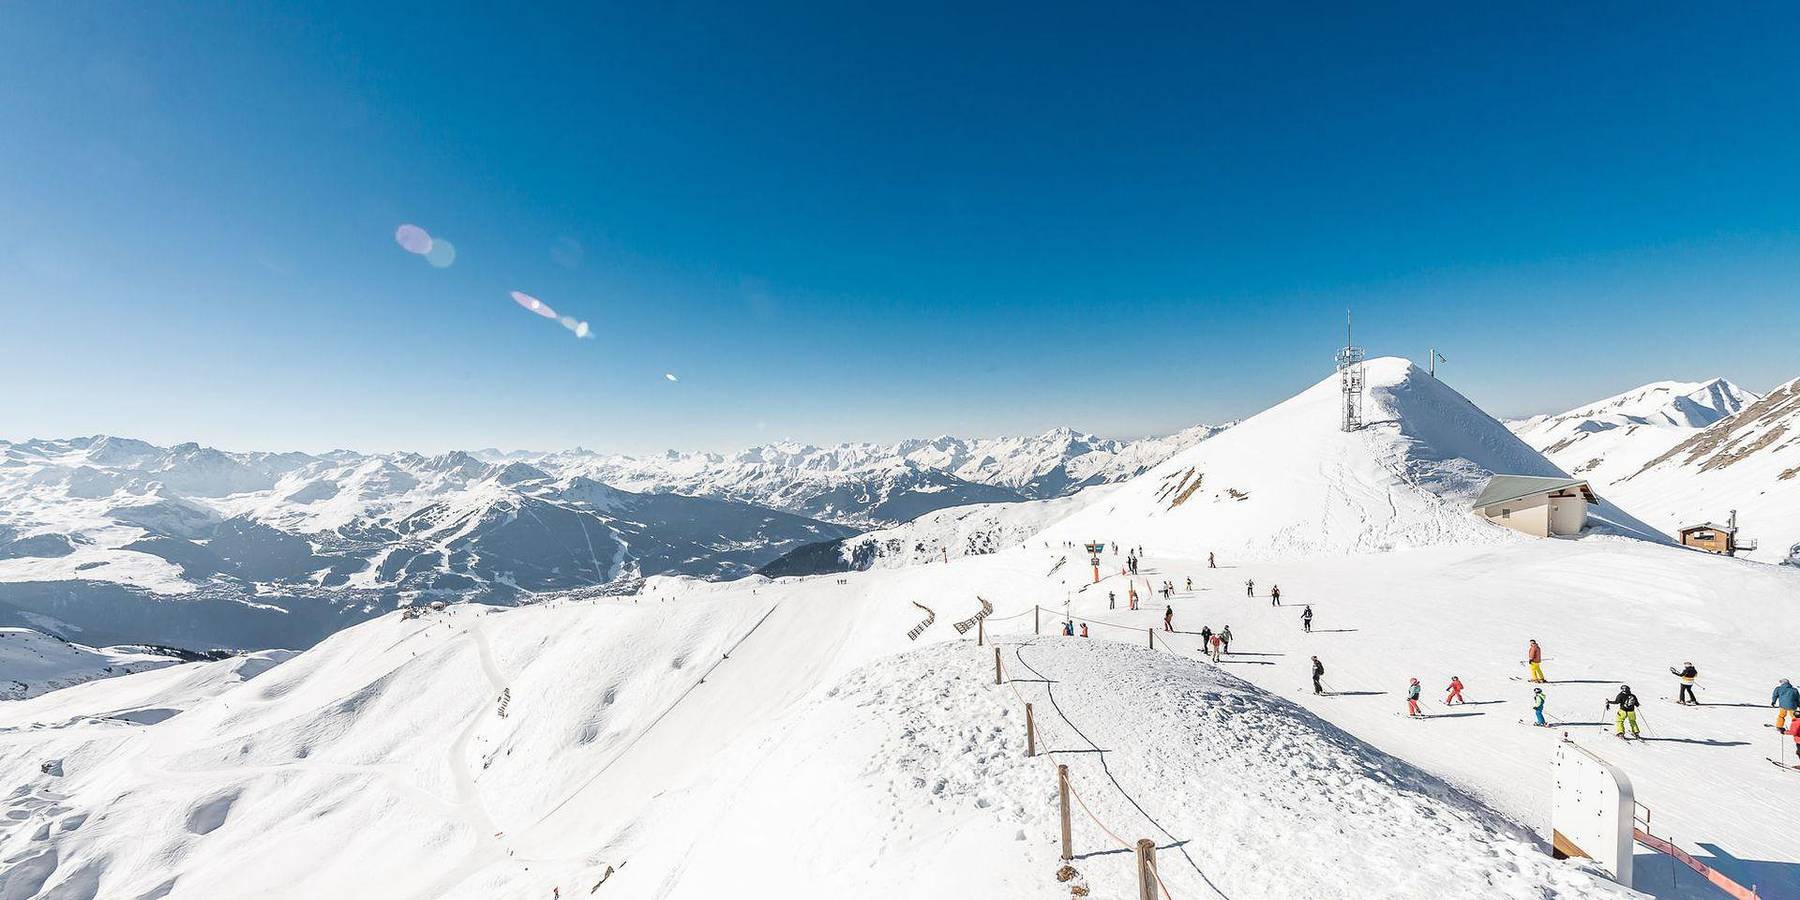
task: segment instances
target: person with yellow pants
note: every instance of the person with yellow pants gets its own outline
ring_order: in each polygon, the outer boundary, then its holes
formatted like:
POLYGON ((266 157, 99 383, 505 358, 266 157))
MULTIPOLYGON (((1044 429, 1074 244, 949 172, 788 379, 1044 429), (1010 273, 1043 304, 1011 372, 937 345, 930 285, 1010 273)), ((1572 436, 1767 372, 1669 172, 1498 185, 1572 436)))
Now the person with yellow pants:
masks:
POLYGON ((1542 656, 1542 651, 1535 639, 1531 639, 1528 644, 1527 663, 1529 667, 1531 683, 1548 683, 1541 668, 1542 656))
POLYGON ((1796 707, 1800 705, 1800 691, 1791 683, 1789 679, 1783 678, 1776 687, 1771 697, 1771 705, 1779 708, 1775 725, 1777 731, 1782 730, 1788 718, 1796 715, 1796 707))
POLYGON ((1627 725, 1629 725, 1632 737, 1641 739, 1638 720, 1639 699, 1632 692, 1628 685, 1622 685, 1616 697, 1605 704, 1608 709, 1617 706, 1615 735, 1623 740, 1627 725))

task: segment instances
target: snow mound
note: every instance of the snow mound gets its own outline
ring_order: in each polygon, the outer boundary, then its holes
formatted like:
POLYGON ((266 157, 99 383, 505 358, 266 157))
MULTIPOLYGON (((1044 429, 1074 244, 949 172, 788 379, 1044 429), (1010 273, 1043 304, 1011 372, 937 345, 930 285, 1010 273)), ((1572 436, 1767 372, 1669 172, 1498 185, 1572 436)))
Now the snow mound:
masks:
MULTIPOLYGON (((225 684, 219 664, 201 664, 84 686, 80 702, 96 711, 128 705, 135 715, 70 719, 72 699, 55 710, 65 724, 15 731, 0 747, 7 792, 0 841, 8 897, 415 897, 578 896, 663 897, 1040 897, 1058 889, 1053 761, 1067 763, 1086 809, 1128 839, 1155 838, 1172 895, 1260 897, 1625 896, 1583 868, 1551 861, 1535 838, 1447 785, 1342 733, 1291 703, 1196 661, 1105 642, 1028 642, 1007 657, 1014 677, 1052 677, 1056 703, 1038 701, 1040 737, 1051 758, 1024 757, 1019 691, 1046 691, 1041 682, 994 686, 989 651, 949 640, 895 655, 896 604, 832 591, 829 580, 793 584, 767 607, 744 598, 557 604, 506 610, 465 606, 409 618, 395 614, 348 629, 253 680, 225 684), (212 694, 182 698, 180 668, 206 673, 212 694)), ((1077 867, 1097 898, 1135 896, 1128 855, 1085 818, 1076 827, 1077 867)))
MULTIPOLYGON (((1492 473, 1558 477, 1563 472, 1464 397, 1407 360, 1389 357, 1368 361, 1364 429, 1347 433, 1340 430, 1342 396, 1336 375, 1182 453, 1122 487, 1108 502, 1094 504, 1045 531, 1046 538, 1074 541, 1100 539, 1172 553, 1219 552, 1232 557, 1279 558, 1350 555, 1456 543, 1495 543, 1525 538, 1476 517, 1468 507, 1492 473)), ((1590 524, 1651 540, 1664 538, 1608 502, 1592 509, 1590 524)))

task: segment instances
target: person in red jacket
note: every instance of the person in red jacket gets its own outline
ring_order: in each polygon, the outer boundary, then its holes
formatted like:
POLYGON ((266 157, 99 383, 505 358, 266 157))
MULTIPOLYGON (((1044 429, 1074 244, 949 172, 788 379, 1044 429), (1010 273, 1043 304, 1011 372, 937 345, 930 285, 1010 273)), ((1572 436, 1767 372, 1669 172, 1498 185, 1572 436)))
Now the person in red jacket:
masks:
POLYGON ((1797 762, 1794 768, 1800 769, 1800 717, 1796 717, 1789 725, 1784 732, 1792 737, 1795 744, 1796 758, 1797 762))
POLYGON ((1467 703, 1462 694, 1463 688, 1463 684, 1460 680, 1459 676, 1453 675, 1447 690, 1448 694, 1444 705, 1449 705, 1452 703, 1467 703))

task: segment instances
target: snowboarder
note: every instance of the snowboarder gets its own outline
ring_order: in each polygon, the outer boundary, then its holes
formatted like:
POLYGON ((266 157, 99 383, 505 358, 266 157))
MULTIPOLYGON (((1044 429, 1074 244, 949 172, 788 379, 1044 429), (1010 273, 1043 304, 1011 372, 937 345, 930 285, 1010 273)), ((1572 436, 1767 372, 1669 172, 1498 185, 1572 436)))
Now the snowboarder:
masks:
POLYGON ((1254 583, 1253 579, 1248 579, 1246 582, 1246 597, 1254 597, 1254 583))
POLYGON ((1325 672, 1325 668, 1322 663, 1316 655, 1311 656, 1313 691, 1315 695, 1324 695, 1324 690, 1322 684, 1322 677, 1325 672))
POLYGON ((1410 679, 1407 695, 1408 716, 1418 718, 1422 716, 1418 703, 1421 693, 1421 686, 1419 680, 1415 677, 1410 679))
POLYGON ((1534 638, 1528 642, 1527 662, 1530 673, 1530 682, 1535 683, 1548 683, 1541 668, 1542 656, 1541 648, 1534 638))
POLYGON ((1229 645, 1232 640, 1232 634, 1229 625, 1226 625, 1219 633, 1224 652, 1229 652, 1229 645))
POLYGON ((1467 704, 1462 695, 1464 685, 1460 680, 1459 676, 1453 675, 1447 690, 1448 694, 1444 704, 1447 706, 1454 702, 1463 703, 1467 704))
POLYGON ((1795 715, 1796 707, 1800 705, 1800 691, 1795 688, 1787 678, 1783 678, 1775 688, 1771 700, 1771 705, 1779 708, 1775 725, 1778 730, 1782 730, 1789 717, 1795 715))
POLYGON ((1280 599, 1281 593, 1278 585, 1271 586, 1271 595, 1272 605, 1277 606, 1281 605, 1280 599))
POLYGON ((1534 689, 1532 706, 1536 727, 1546 727, 1545 715, 1546 697, 1541 686, 1534 689))
POLYGON ((1216 568, 1216 560, 1213 553, 1209 551, 1208 558, 1208 564, 1209 568, 1216 568))
POLYGON ((1080 637, 1085 638, 1089 637, 1088 625, 1084 620, 1080 625, 1079 632, 1080 630, 1080 637))
POLYGON ((1214 634, 1211 639, 1211 660, 1216 663, 1220 662, 1224 642, 1221 634, 1214 634))
POLYGON ((1677 703, 1689 705, 1700 705, 1694 693, 1694 684, 1697 677, 1697 669, 1691 661, 1685 663, 1681 670, 1670 667, 1671 674, 1678 676, 1680 680, 1677 703))
POLYGON ((1615 735, 1623 739, 1628 723, 1633 737, 1641 739, 1637 712, 1640 701, 1627 685, 1621 685, 1620 691, 1611 701, 1607 701, 1605 705, 1609 710, 1614 706, 1618 706, 1615 735))
POLYGON ((1309 634, 1312 630, 1313 612, 1308 604, 1304 609, 1301 618, 1304 632, 1309 634))
POLYGON ((1165 611, 1164 624, 1164 628, 1165 632, 1171 632, 1174 630, 1172 626, 1173 616, 1173 611, 1172 606, 1168 606, 1165 611))

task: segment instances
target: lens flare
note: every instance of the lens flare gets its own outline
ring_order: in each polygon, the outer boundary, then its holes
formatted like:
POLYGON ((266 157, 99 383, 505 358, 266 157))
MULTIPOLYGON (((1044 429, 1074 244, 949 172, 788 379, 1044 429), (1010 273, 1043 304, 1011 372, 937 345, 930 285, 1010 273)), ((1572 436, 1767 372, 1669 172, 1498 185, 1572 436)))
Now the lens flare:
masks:
POLYGON ((453 264, 456 256, 456 251, 453 245, 448 241, 440 238, 432 239, 428 251, 424 254, 427 261, 433 266, 439 268, 446 268, 453 264))
POLYGON ((671 373, 665 373, 664 377, 667 381, 672 382, 679 382, 677 376, 671 373))
POLYGON ((573 330, 577 337, 585 339, 591 337, 592 335, 588 322, 580 321, 573 330))
POLYGON ((534 297, 519 291, 513 291, 509 293, 515 303, 528 310, 546 318, 554 319, 558 318, 558 314, 546 304, 534 297))
POLYGON ((408 252, 419 255, 426 255, 432 251, 434 242, 430 235, 421 227, 411 224, 402 224, 396 230, 394 237, 397 244, 408 252))

